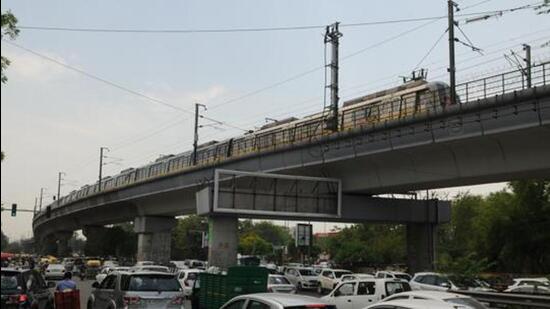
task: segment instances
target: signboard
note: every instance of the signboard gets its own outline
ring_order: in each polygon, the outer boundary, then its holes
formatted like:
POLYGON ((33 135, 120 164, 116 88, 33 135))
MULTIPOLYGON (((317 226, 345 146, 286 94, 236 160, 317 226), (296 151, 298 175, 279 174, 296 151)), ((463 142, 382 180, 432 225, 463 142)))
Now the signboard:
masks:
POLYGON ((296 247, 307 247, 312 245, 312 225, 310 224, 297 224, 296 228, 295 237, 295 243, 296 247))

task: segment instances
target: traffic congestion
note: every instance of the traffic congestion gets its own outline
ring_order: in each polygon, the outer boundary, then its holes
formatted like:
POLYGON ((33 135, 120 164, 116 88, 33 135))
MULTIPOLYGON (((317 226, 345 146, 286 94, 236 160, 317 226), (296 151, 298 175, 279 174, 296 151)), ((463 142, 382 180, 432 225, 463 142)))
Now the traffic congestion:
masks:
POLYGON ((19 255, 3 253, 1 274, 2 290, 2 308, 125 308, 187 308, 200 309, 223 308, 317 308, 336 309, 399 308, 487 308, 492 304, 479 301, 463 292, 550 295, 550 280, 546 277, 485 279, 481 277, 466 279, 434 272, 424 272, 412 274, 396 270, 382 270, 360 273, 340 268, 327 260, 310 266, 299 263, 289 263, 282 265, 260 261, 259 257, 246 256, 239 259, 239 265, 222 272, 217 267, 209 267, 207 261, 193 260, 172 261, 164 265, 149 261, 134 262, 105 257, 66 257, 19 255), (68 307, 66 302, 60 305, 60 295, 75 291, 79 293, 66 295, 79 298, 68 307))

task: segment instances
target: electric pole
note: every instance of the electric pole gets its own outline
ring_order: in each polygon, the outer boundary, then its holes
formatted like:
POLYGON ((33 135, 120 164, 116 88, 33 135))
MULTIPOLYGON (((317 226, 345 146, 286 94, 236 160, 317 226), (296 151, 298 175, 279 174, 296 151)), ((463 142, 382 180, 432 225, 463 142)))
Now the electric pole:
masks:
POLYGON ((454 16, 454 9, 458 5, 451 0, 448 0, 448 22, 449 44, 449 68, 448 68, 450 83, 450 96, 451 104, 454 104, 456 101, 456 82, 455 75, 456 71, 455 62, 455 50, 454 46, 455 41, 454 30, 455 25, 454 16))
POLYGON ((331 25, 326 27, 326 31, 324 39, 324 44, 331 43, 331 62, 329 66, 331 70, 331 75, 330 85, 326 86, 326 87, 330 88, 330 104, 329 117, 326 119, 325 128, 334 131, 338 131, 338 100, 339 102, 338 89, 339 54, 338 55, 339 47, 339 38, 342 37, 342 33, 339 32, 338 28, 339 22, 335 22, 335 23, 331 25))
POLYGON ((195 103, 195 114, 194 133, 193 154, 193 165, 196 165, 197 161, 197 157, 198 137, 198 133, 199 123, 198 125, 200 115, 199 114, 199 107, 203 107, 206 112, 207 108, 206 105, 195 103))
POLYGON ((60 189, 61 187, 62 175, 66 174, 63 172, 59 172, 58 175, 58 179, 57 194, 57 198, 58 202, 60 198, 60 189))
POLYGON ((42 207, 43 195, 44 188, 41 188, 40 190, 39 205, 39 209, 41 212, 42 207))
POLYGON ((526 71, 527 87, 530 88, 531 88, 532 84, 531 73, 531 64, 532 66, 531 57, 531 46, 527 44, 523 44, 523 49, 525 52, 525 56, 524 60, 526 64, 526 71))
POLYGON ((38 202, 38 198, 36 196, 35 198, 34 209, 33 213, 36 214, 38 202))
POLYGON ((109 150, 107 147, 100 147, 100 151, 99 168, 99 173, 98 188, 98 192, 102 191, 101 190, 102 174, 103 161, 104 155, 104 150, 110 151, 109 150))

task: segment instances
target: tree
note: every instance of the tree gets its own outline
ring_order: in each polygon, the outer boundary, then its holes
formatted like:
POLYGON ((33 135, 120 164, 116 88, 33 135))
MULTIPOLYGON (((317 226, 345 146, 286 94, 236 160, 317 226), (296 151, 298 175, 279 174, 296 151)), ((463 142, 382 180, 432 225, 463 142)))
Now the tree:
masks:
POLYGON ((5 251, 6 249, 9 245, 9 239, 1 230, 1 245, 2 251, 5 251))
POLYGON ((269 254, 273 252, 272 245, 267 241, 257 234, 253 232, 249 232, 248 234, 241 237, 239 243, 239 247, 238 251, 244 255, 259 255, 261 256, 269 254))
MULTIPOLYGON (((17 18, 10 12, 12 11, 8 11, 1 14, 1 30, 2 28, 1 36, 2 40, 6 34, 12 40, 16 38, 19 34, 19 30, 16 26, 17 22, 17 18)), ((10 60, 3 56, 1 56, 1 81, 4 85, 7 81, 7 76, 5 75, 5 71, 10 64, 10 60)))
POLYGON ((202 247, 202 232, 208 231, 207 230, 208 223, 206 218, 195 215, 191 215, 182 219, 178 219, 176 226, 172 233, 172 258, 177 260, 182 259, 198 259, 203 260, 207 259, 207 249, 202 247))

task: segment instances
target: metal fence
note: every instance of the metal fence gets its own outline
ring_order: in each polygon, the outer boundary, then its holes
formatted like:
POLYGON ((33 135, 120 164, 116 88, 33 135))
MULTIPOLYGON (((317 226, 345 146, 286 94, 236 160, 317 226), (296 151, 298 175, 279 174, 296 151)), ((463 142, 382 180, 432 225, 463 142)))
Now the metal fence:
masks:
POLYGON ((462 83, 456 86, 456 92, 461 101, 464 103, 503 94, 536 86, 546 85, 550 78, 550 62, 544 62, 531 67, 530 73, 525 69, 519 69, 462 83))

